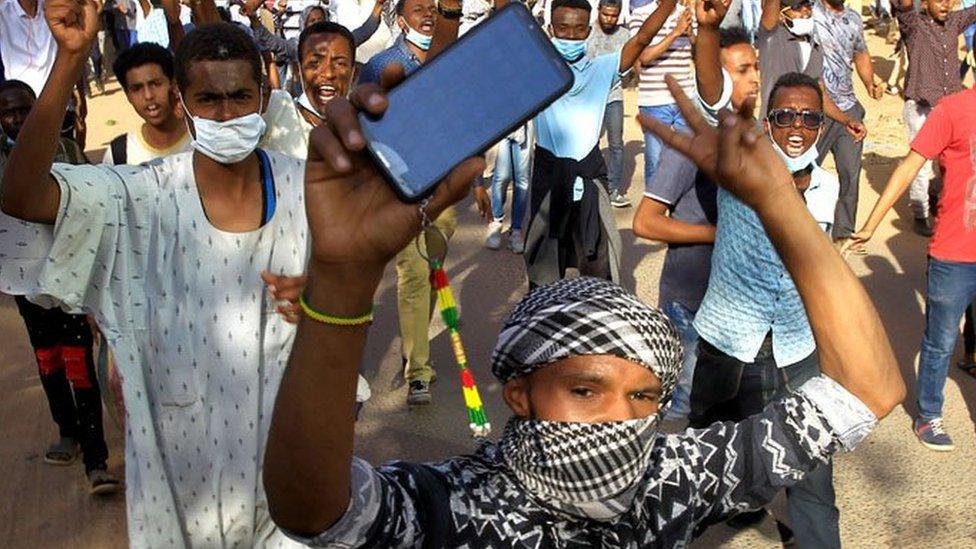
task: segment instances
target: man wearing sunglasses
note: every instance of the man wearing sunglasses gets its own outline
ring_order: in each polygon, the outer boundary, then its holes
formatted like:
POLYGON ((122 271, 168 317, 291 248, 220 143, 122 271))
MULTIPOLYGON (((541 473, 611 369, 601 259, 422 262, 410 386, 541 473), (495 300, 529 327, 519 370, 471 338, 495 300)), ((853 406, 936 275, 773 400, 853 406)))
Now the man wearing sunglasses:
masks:
MULTIPOLYGON (((819 374, 819 357, 806 313, 795 286, 754 211, 722 189, 717 196, 718 218, 709 285, 693 323, 699 335, 698 355, 691 392, 689 417, 692 427, 700 428, 718 421, 738 421, 758 413, 768 403, 794 391, 808 379, 819 374)), ((771 89, 769 111, 762 124, 775 150, 793 175, 794 182, 813 217, 824 231, 831 231, 839 190, 837 177, 817 166, 817 142, 824 124, 823 93, 817 79, 794 71, 780 77, 771 89)), ((831 463, 826 463, 786 492, 796 541, 800 547, 840 547, 838 523, 840 514, 835 506, 831 463)), ((738 517, 740 525, 765 518, 765 511, 738 517)), ((784 543, 789 540, 788 529, 780 528, 784 543)))

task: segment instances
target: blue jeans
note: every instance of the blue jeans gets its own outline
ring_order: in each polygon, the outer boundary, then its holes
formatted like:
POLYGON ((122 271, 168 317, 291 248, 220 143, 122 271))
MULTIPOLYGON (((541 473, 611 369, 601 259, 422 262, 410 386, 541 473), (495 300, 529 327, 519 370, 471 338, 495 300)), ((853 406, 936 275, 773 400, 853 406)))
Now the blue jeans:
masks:
MULTIPOLYGON (((654 118, 663 123, 679 130, 688 130, 687 124, 683 118, 676 104, 668 104, 653 106, 639 106, 640 113, 654 118)), ((659 162, 661 153, 664 145, 652 132, 644 131, 645 147, 644 173, 645 181, 645 186, 650 184, 654 173, 659 162)))
MULTIPOLYGON (((700 340, 696 368, 692 390, 690 419, 692 428, 704 428, 718 421, 739 421, 761 412, 768 403, 792 393, 808 380, 820 373, 817 351, 801 361, 781 368, 776 364, 772 351, 772 338, 768 335, 753 363, 744 363, 724 353, 704 340, 700 340)), ((786 489, 788 507, 798 547, 840 548, 839 523, 839 511, 835 504, 835 493, 832 481, 832 460, 807 474, 801 481, 786 489)))
POLYGON ((511 180, 514 184, 511 229, 516 230, 521 230, 526 206, 526 200, 528 192, 531 167, 531 153, 528 149, 528 139, 522 145, 515 139, 509 137, 503 140, 499 145, 492 179, 491 192, 492 215, 497 222, 503 220, 505 215, 505 201, 508 182, 511 180))
POLYGON ((614 101, 607 104, 605 109, 604 126, 607 135, 609 155, 608 166, 608 190, 611 194, 615 191, 621 191, 622 166, 623 158, 623 128, 624 106, 623 101, 614 101))
POLYGON ((694 376, 695 366, 697 359, 698 334, 693 325, 696 312, 675 301, 667 301, 660 307, 674 325, 680 338, 684 354, 680 376, 672 397, 670 406, 666 418, 670 420, 686 419, 690 410, 690 398, 694 376))
POLYGON ((950 359, 959 333, 959 324, 967 306, 976 298, 976 263, 966 263, 943 261, 930 257, 928 264, 926 300, 926 326, 922 344, 917 386, 918 396, 919 417, 924 420, 941 417, 944 400, 944 391, 950 359))

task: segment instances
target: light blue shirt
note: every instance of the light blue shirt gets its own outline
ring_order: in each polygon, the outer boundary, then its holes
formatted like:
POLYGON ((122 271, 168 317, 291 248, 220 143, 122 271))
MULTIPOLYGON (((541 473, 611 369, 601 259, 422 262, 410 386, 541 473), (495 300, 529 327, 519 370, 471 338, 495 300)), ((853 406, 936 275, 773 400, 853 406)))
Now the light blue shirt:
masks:
POLYGON ((535 118, 537 145, 561 158, 584 159, 598 144, 603 124, 605 109, 611 90, 620 78, 620 51, 593 58, 584 57, 570 66, 574 75, 573 87, 535 118))
MULTIPOLYGON (((712 258, 712 268, 707 291, 694 321, 694 326, 700 336, 721 351, 743 362, 753 362, 768 332, 772 332, 773 355, 777 366, 783 367, 796 363, 814 352, 816 345, 803 304, 794 283, 769 239, 757 213, 723 189, 719 189, 717 233, 712 258)), ((837 177, 816 166, 811 175, 810 187, 803 193, 808 209, 821 228, 828 231, 832 223, 839 190, 837 177)))

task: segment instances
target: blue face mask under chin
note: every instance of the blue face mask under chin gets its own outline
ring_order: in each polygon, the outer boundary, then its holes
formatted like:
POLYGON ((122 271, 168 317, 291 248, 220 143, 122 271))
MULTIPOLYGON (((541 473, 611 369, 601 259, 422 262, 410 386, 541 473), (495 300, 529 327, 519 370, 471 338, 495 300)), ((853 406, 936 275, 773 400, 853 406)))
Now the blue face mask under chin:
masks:
POLYGON ((407 25, 407 31, 405 35, 405 39, 419 48, 424 51, 428 51, 432 42, 432 36, 427 36, 412 28, 407 25))
POLYGON ((551 39, 554 46, 561 55, 567 62, 572 63, 576 62, 584 56, 586 51, 586 44, 585 40, 575 40, 556 38, 551 39))

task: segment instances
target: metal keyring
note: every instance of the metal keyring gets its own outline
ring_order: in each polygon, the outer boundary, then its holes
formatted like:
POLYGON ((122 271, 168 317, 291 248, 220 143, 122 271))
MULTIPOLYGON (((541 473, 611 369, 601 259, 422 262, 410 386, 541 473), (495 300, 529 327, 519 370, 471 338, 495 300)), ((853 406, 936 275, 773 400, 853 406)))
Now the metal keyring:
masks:
POLYGON ((433 224, 427 214, 426 209, 429 204, 429 199, 425 199, 420 203, 419 210, 421 217, 421 233, 415 240, 415 245, 420 256, 430 265, 434 265, 433 261, 436 261, 438 265, 442 266, 447 254, 448 240, 446 235, 441 228, 433 224), (421 235, 424 237, 426 253, 421 246, 421 235))

